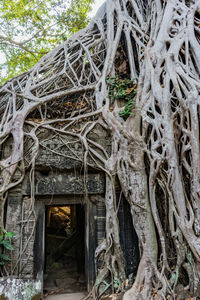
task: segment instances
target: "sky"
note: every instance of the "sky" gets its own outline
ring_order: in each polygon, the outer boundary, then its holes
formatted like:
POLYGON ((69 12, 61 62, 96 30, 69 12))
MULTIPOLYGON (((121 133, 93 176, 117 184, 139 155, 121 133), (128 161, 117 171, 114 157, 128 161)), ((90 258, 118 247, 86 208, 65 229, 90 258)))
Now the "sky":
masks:
MULTIPOLYGON (((92 6, 92 10, 89 15, 91 18, 94 17, 99 7, 103 4, 105 0, 95 0, 94 4, 92 6)), ((5 62, 5 58, 4 54, 0 52, 0 64, 5 62)))
POLYGON ((96 13, 98 9, 105 1, 106 0, 95 0, 94 4, 93 4, 91 13, 89 14, 91 18, 92 17, 96 14, 96 13))

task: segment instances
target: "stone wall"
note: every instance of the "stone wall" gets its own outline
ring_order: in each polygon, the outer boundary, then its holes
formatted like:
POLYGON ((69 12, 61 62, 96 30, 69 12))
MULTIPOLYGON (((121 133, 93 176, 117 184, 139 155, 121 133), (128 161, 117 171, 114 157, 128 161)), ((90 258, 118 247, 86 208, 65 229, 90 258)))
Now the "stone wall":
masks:
MULTIPOLYGON (((84 175, 79 173, 78 171, 74 172, 61 172, 57 169, 47 172, 49 173, 44 174, 44 172, 37 171, 35 175, 35 195, 40 196, 51 195, 52 197, 58 195, 83 195, 85 190, 84 184, 86 179, 86 185, 88 195, 89 194, 100 194, 104 193, 105 187, 104 173, 89 173, 87 177, 88 178, 84 178, 84 175)), ((22 195, 30 195, 31 190, 30 189, 30 183, 28 175, 24 181, 22 187, 22 195)))
MULTIPOLYGON (((9 300, 14 299, 19 300, 24 299, 29 300, 29 298, 22 298, 8 294, 8 285, 15 292, 17 286, 19 291, 30 290, 26 285, 25 282, 33 283, 33 290, 36 283, 40 281, 40 291, 42 291, 43 272, 35 272, 36 257, 34 257, 35 241, 38 232, 35 231, 38 225, 38 221, 40 218, 40 232, 44 223, 42 220, 42 213, 44 216, 45 206, 49 203, 56 203, 56 205, 68 205, 69 201, 76 203, 78 197, 83 199, 86 187, 89 198, 97 199, 96 195, 104 195, 105 189, 105 177, 103 173, 97 169, 93 160, 88 157, 89 167, 89 171, 86 177, 84 175, 83 161, 84 149, 80 141, 69 136, 65 137, 59 136, 42 129, 40 135, 40 144, 39 153, 36 159, 34 184, 35 196, 35 205, 31 199, 31 186, 29 172, 29 167, 22 183, 9 192, 7 204, 6 225, 6 230, 18 233, 18 236, 13 241, 14 250, 12 254, 11 274, 24 280, 19 281, 14 281, 4 284, 4 289, 0 292, 6 296, 9 300), (34 205, 36 209, 34 214, 34 205)), ((94 230, 95 216, 90 217, 91 211, 94 215, 95 207, 91 201, 90 209, 86 208, 87 222, 90 222, 92 227, 87 227, 86 233, 88 240, 86 243, 88 255, 88 288, 90 288, 94 280, 94 262, 90 260, 89 256, 93 258, 96 245, 96 240, 94 230), (89 240, 92 231, 92 240, 89 240)), ((105 149, 110 152, 110 141, 105 130, 100 134, 99 128, 95 128, 89 138, 99 143, 105 149)), ((25 164, 27 167, 32 155, 32 148, 31 141, 25 143, 25 164)), ((8 157, 11 149, 9 142, 3 156, 8 157)), ((42 242, 42 233, 39 240, 37 237, 37 243, 42 242)))
MULTIPOLYGON (((55 198, 59 206, 59 198, 62 198, 62 203, 68 204, 68 197, 83 197, 85 192, 85 188, 87 188, 88 195, 103 195, 105 190, 105 181, 104 174, 93 168, 85 178, 81 161, 83 154, 82 146, 77 141, 70 139, 67 141, 60 140, 57 136, 53 137, 45 132, 45 136, 43 132, 42 146, 40 147, 39 154, 36 160, 36 167, 34 185, 36 201, 39 201, 45 197, 53 202, 55 198), (71 151, 73 151, 75 159, 65 157, 72 155, 71 151), (62 146, 69 142, 70 147, 62 146), (61 155, 55 153, 59 149, 61 155), (73 150, 70 148, 73 144, 73 150), (78 156, 79 161, 76 160, 78 156)), ((37 223, 38 213, 36 209, 36 216, 33 210, 34 204, 31 199, 31 188, 29 172, 27 171, 25 178, 21 184, 9 192, 7 205, 6 230, 18 233, 18 237, 14 238, 13 245, 15 250, 13 252, 12 274, 27 279, 33 279, 34 273, 34 255, 35 227, 37 223)), ((7 156, 10 150, 9 146, 7 156)))
MULTIPOLYGON (((49 167, 54 169, 55 167, 60 170, 78 170, 83 169, 83 164, 85 149, 79 138, 69 135, 59 135, 45 129, 40 130, 39 140, 40 144, 39 153, 36 162, 36 168, 40 168, 49 167)), ((98 124, 87 136, 90 140, 97 144, 109 154, 111 151, 111 140, 109 135, 107 131, 100 126, 98 124)), ((31 141, 27 141, 25 144, 26 161, 30 161, 32 153, 31 141)), ((87 161, 89 166, 95 169, 97 166, 93 159, 88 154, 87 161)), ((100 155, 104 156, 103 152, 99 149, 95 148, 94 143, 93 147, 100 155)), ((98 165, 103 163, 97 159, 98 165)), ((8 153, 10 150, 8 146, 8 153)))
POLYGON ((21 279, 11 278, 0 278, 0 300, 39 300, 42 298, 41 289, 41 282, 39 281, 33 281, 31 280, 25 281, 21 279))
MULTIPOLYGON (((14 239, 13 264, 20 260, 18 264, 13 270, 13 274, 19 276, 19 275, 26 279, 30 279, 33 278, 34 268, 34 256, 33 252, 35 236, 34 227, 37 221, 37 213, 35 217, 32 209, 33 205, 30 195, 30 185, 29 178, 27 175, 20 188, 18 187, 9 194, 8 201, 6 229, 18 233, 18 237, 14 239)), ((84 197, 84 176, 80 174, 75 174, 71 172, 59 172, 58 170, 45 175, 39 171, 36 172, 35 189, 36 202, 43 201, 44 197, 47 199, 47 203, 54 203, 55 198, 57 205, 68 205, 70 197, 73 198, 84 197)), ((87 183, 88 196, 104 194, 105 186, 104 174, 99 173, 88 174, 87 183)))

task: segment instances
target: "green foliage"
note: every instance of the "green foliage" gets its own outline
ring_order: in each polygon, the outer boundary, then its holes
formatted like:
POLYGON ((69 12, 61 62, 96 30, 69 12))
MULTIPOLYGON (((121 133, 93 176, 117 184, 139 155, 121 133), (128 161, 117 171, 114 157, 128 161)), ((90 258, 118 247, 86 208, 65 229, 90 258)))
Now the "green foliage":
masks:
POLYGON ((115 100, 121 100, 126 102, 126 103, 123 110, 119 113, 120 117, 121 117, 125 120, 131 115, 132 111, 133 108, 135 104, 134 102, 134 98, 136 94, 137 86, 136 81, 134 81, 127 79, 120 79, 117 77, 107 77, 107 79, 106 80, 109 86, 109 97, 113 98, 115 100))
POLYGON ((17 234, 13 232, 7 232, 6 230, 2 229, 1 228, 0 243, 0 265, 3 265, 5 261, 10 261, 10 258, 2 252, 6 249, 10 251, 14 250, 13 246, 12 245, 12 238, 16 236, 17 236, 17 234))
POLYGON ((30 1, 26 0, 0 0, 0 55, 4 55, 6 59, 6 62, 0 65, 0 72, 4 74, 4 78, 1 78, 1 83, 10 78, 30 69, 40 58, 68 38, 73 33, 86 26, 89 20, 87 16, 91 9, 91 4, 95 1, 93 0, 38 0, 34 0, 30 1))

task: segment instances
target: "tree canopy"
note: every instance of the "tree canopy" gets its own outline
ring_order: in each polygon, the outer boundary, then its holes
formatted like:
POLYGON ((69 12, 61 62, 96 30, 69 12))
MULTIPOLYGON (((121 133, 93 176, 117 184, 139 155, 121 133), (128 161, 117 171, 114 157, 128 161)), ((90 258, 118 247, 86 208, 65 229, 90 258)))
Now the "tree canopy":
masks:
POLYGON ((0 64, 0 73, 4 69, 2 82, 29 69, 45 54, 65 40, 72 34, 80 29, 85 27, 89 21, 88 14, 91 9, 91 5, 95 0, 84 0, 80 1, 76 0, 47 0, 43 1, 39 0, 34 0, 30 1, 24 0, 8 0, 10 1, 0 0, 0 53, 4 54, 7 62, 0 64))

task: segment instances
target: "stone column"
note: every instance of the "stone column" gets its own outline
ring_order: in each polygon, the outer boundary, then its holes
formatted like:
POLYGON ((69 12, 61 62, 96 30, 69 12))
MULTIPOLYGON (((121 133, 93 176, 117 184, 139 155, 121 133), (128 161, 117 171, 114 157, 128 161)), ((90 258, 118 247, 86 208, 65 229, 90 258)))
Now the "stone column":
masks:
POLYGON ((18 235, 12 239, 12 245, 14 249, 13 251, 7 251, 7 255, 11 258, 11 262, 7 265, 8 271, 10 275, 19 275, 19 265, 18 263, 20 255, 21 241, 21 216, 22 200, 22 196, 20 192, 20 188, 18 186, 18 189, 14 190, 9 194, 7 202, 7 210, 6 215, 5 228, 7 232, 14 232, 18 235))

